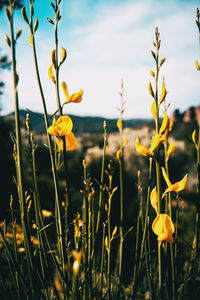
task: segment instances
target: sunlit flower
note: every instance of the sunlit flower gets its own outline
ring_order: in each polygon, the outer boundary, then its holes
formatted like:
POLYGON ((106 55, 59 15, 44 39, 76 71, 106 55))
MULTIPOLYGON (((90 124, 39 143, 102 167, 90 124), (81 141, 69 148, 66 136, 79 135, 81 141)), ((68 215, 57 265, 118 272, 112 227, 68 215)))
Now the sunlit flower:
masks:
POLYGON ((175 242, 174 241, 174 239, 172 235, 174 232, 174 227, 173 223, 170 218, 167 214, 159 214, 155 219, 153 222, 152 227, 153 232, 159 237, 157 238, 160 243, 164 241, 171 243, 175 242))
POLYGON ((48 133, 49 133, 56 136, 62 136, 66 135, 70 133, 73 127, 73 124, 71 118, 68 116, 60 116, 57 121, 54 118, 53 123, 48 129, 48 133))
POLYGON ((135 143, 136 151, 142 155, 147 156, 153 157, 153 153, 148 149, 144 146, 142 146, 138 138, 137 138, 135 143))
POLYGON ((79 252, 75 250, 72 251, 72 254, 74 259, 73 268, 73 272, 75 276, 78 274, 81 262, 83 251, 83 249, 79 252))
POLYGON ((80 103, 82 100, 83 91, 82 88, 79 92, 73 93, 70 97, 68 90, 66 82, 63 81, 61 84, 61 86, 65 95, 66 99, 67 100, 63 103, 69 103, 71 102, 76 103, 80 103))
POLYGON ((184 176, 182 180, 173 184, 170 181, 166 173, 164 168, 162 166, 161 170, 162 168, 162 173, 165 180, 168 186, 168 187, 163 194, 162 197, 164 197, 167 192, 169 192, 174 191, 178 193, 179 192, 185 189, 187 181, 187 175, 184 176))
POLYGON ((158 204, 158 195, 156 185, 151 192, 150 197, 150 201, 153 208, 155 209, 155 210, 157 214, 158 204))
MULTIPOLYGON (((65 135, 65 139, 66 151, 72 151, 76 149, 77 147, 77 141, 73 133, 74 132, 70 132, 70 133, 65 135)), ((59 152, 63 150, 63 140, 60 138, 56 138, 56 142, 58 147, 58 150, 59 152)))

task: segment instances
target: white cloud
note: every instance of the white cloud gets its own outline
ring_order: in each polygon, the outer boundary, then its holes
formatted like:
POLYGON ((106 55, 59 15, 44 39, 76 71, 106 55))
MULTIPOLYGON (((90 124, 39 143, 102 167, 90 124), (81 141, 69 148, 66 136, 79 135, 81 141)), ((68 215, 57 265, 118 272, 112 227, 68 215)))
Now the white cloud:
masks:
MULTIPOLYGON (((126 105, 125 117, 129 118, 136 117, 150 117, 150 108, 152 100, 148 93, 149 69, 154 68, 154 63, 150 53, 153 45, 155 26, 158 26, 161 33, 161 57, 167 57, 161 76, 164 75, 169 93, 168 99, 171 103, 171 110, 177 108, 184 109, 191 105, 198 105, 199 83, 199 75, 194 66, 195 59, 198 55, 198 35, 195 20, 195 12, 196 6, 194 2, 182 5, 180 1, 126 1, 119 3, 105 4, 94 6, 89 13, 87 7, 82 5, 76 12, 76 17, 81 18, 81 11, 86 14, 86 21, 83 23, 83 15, 80 26, 71 27, 70 34, 67 21, 67 16, 63 17, 60 32, 62 45, 68 49, 68 58, 61 70, 61 80, 67 81, 71 93, 82 88, 84 92, 83 102, 78 105, 72 104, 65 108, 65 112, 81 115, 102 115, 106 117, 117 117, 118 113, 116 108, 121 103, 119 94, 121 78, 124 80, 126 105)), ((21 107, 27 107, 32 110, 43 111, 34 73, 30 46, 25 47, 23 42, 23 51, 20 51, 20 44, 18 48, 20 83, 19 90, 21 107)), ((47 75, 47 70, 50 63, 50 55, 53 44, 45 32, 39 32, 43 28, 39 28, 37 42, 39 43, 38 55, 41 74, 49 112, 54 112, 56 108, 56 100, 54 94, 54 88, 47 75)), ((12 99, 12 90, 7 82, 6 94, 8 98, 12 99)), ((63 11, 70 15, 69 7, 63 3, 63 11)), ((4 104, 5 110, 12 107, 4 104)), ((76 7, 71 6, 73 13, 76 7)), ((61 95, 63 100, 63 95, 61 90, 61 95)))

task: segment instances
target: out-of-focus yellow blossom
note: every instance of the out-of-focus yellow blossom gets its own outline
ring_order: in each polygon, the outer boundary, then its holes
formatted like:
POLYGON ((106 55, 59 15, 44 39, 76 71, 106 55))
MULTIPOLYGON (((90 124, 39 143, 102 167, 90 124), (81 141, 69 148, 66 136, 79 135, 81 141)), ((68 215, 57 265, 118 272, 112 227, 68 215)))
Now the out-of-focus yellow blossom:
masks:
POLYGON ((57 121, 54 118, 53 123, 48 129, 48 133, 52 135, 59 136, 61 137, 62 136, 66 135, 70 133, 73 127, 73 124, 71 118, 68 116, 60 116, 57 121))
MULTIPOLYGON (((65 139, 66 151, 72 151, 76 149, 77 147, 77 141, 73 133, 74 132, 70 132, 70 133, 65 135, 65 139)), ((59 152, 63 150, 63 144, 64 144, 62 139, 60 138, 56 138, 56 143, 58 147, 58 150, 59 152)))
POLYGON ((157 214, 158 204, 158 195, 156 185, 151 192, 150 197, 150 201, 153 208, 155 209, 155 210, 157 214))
POLYGON ((164 168, 162 166, 161 170, 162 168, 162 173, 165 180, 168 186, 168 187, 163 194, 162 197, 164 197, 167 192, 169 192, 174 191, 178 193, 179 192, 185 189, 187 181, 187 175, 184 176, 182 180, 173 184, 170 181, 166 173, 164 168))
POLYGON ((126 147, 128 143, 128 139, 126 137, 124 140, 124 147, 126 147))
POLYGON ((122 115, 119 120, 117 122, 117 126, 120 131, 122 129, 123 121, 122 115))
POLYGON ((74 103, 80 103, 82 100, 83 91, 82 88, 79 92, 73 93, 70 97, 68 90, 66 82, 63 81, 61 84, 61 86, 65 95, 66 99, 66 102, 65 100, 64 104, 67 103, 73 102, 74 103))
POLYGON ((83 251, 83 249, 79 252, 75 250, 72 251, 72 254, 74 259, 73 268, 73 272, 75 276, 78 274, 81 262, 83 251))
POLYGON ((153 232, 158 236, 159 245, 160 244, 165 241, 169 243, 173 243, 174 241, 174 239, 172 235, 174 232, 174 227, 173 223, 170 218, 167 214, 159 214, 155 219, 153 222, 152 227, 153 232))
POLYGON ((52 212, 51 211, 43 210, 42 211, 42 215, 44 218, 48 218, 52 216, 52 212))

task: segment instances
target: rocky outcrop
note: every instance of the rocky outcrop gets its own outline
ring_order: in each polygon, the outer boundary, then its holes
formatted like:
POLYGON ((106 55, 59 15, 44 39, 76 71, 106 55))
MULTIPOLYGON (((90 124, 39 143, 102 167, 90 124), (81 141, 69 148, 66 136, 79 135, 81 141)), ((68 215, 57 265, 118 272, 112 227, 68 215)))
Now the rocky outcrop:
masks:
POLYGON ((196 121, 200 126, 200 105, 195 107, 194 106, 190 107, 185 111, 182 113, 177 109, 172 112, 171 118, 173 122, 180 121, 186 122, 187 123, 192 121, 196 121))

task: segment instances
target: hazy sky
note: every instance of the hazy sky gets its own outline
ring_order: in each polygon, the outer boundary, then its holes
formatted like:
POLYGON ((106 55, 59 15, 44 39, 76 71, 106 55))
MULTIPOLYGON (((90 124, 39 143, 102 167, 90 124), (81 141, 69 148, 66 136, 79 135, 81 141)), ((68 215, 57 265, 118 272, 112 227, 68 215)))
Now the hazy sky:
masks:
MULTIPOLYGON (((67 114, 104 116, 108 117, 118 117, 117 106, 121 105, 119 95, 121 78, 124 82, 126 106, 125 117, 130 118, 151 117, 150 110, 152 99, 148 92, 148 83, 152 78, 149 73, 149 69, 154 69, 154 62, 150 52, 153 46, 155 26, 158 26, 161 36, 161 46, 160 57, 166 57, 166 61, 162 69, 160 80, 160 85, 164 75, 168 94, 167 99, 171 104, 170 112, 178 107, 181 111, 190 106, 200 104, 200 74, 195 67, 195 60, 200 58, 200 50, 198 38, 198 30, 195 22, 196 18, 196 10, 200 1, 163 0, 161 1, 149 0, 63 0, 60 6, 62 18, 59 26, 59 46, 65 47, 68 53, 67 59, 61 68, 60 75, 60 81, 67 81, 70 94, 83 88, 84 92, 82 104, 70 104, 63 110, 67 114)), ((23 32, 17 43, 17 69, 19 73, 19 100, 20 108, 27 108, 34 111, 42 112, 42 106, 37 86, 32 56, 32 49, 28 43, 29 29, 21 17, 22 12, 18 11, 15 16, 15 30, 22 28, 23 32)), ((41 76, 48 112, 53 113, 56 109, 56 100, 54 86, 48 77, 48 68, 51 63, 51 52, 54 47, 54 27, 47 22, 46 17, 55 18, 49 0, 35 0, 35 15, 39 20, 39 26, 36 35, 37 51, 41 76)), ((14 110, 13 91, 11 71, 0 72, 0 77, 6 84, 4 94, 1 98, 3 108, 2 113, 7 113, 14 110)), ((10 54, 4 39, 4 33, 9 35, 9 27, 3 11, 0 15, 0 54, 10 54)), ((29 12, 28 1, 24 1, 27 6, 27 15, 29 12)), ((64 103, 64 95, 61 90, 61 98, 64 103)))

